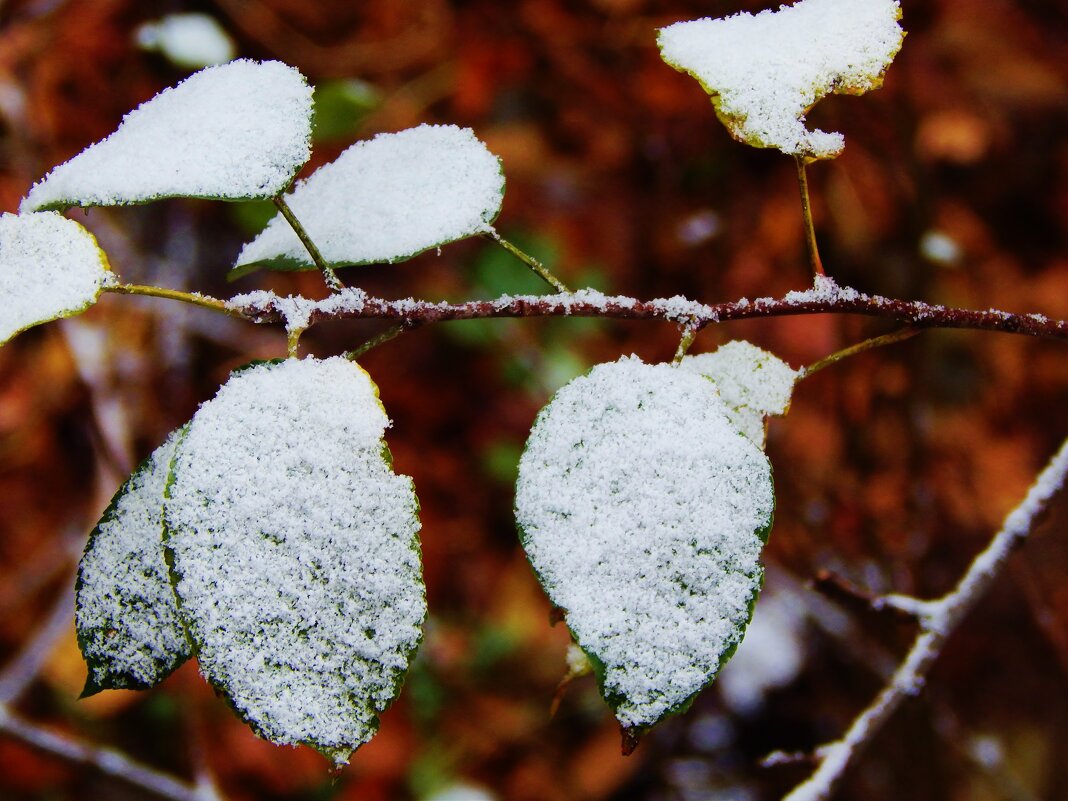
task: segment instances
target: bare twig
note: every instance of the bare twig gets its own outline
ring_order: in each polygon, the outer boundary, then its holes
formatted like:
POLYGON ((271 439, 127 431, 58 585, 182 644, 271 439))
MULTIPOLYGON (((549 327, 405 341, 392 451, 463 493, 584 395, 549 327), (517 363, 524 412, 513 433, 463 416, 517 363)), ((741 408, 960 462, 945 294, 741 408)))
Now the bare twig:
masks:
POLYGON ((806 156, 796 154, 795 158, 802 210, 806 249, 811 268, 815 276, 824 276, 825 274, 819 254, 811 207, 806 169, 806 156))
POLYGON ((72 625, 74 602, 74 579, 65 583, 67 588, 56 601, 45 622, 39 627, 34 635, 11 662, 0 673, 0 704, 10 703, 17 699, 34 680, 59 639, 72 625))
POLYGON ((495 230, 490 229, 488 235, 500 246, 516 257, 531 269, 535 274, 560 293, 569 293, 568 287, 553 274, 544 264, 502 237, 495 230))
POLYGON ((24 719, 13 712, 5 705, 0 704, 0 732, 12 737, 41 751, 57 756, 74 763, 91 766, 108 775, 173 801, 203 801, 203 797, 198 788, 143 764, 114 749, 98 746, 45 728, 24 719))
POLYGON ((807 377, 846 358, 880 347, 906 340, 921 332, 919 328, 910 325, 881 336, 871 338, 833 353, 807 367, 802 369, 802 378, 807 377))
POLYGON ((1021 504, 1008 515, 1002 528, 984 551, 976 557, 955 589, 943 598, 930 602, 903 603, 901 596, 893 596, 899 606, 920 610, 920 631, 911 649, 886 686, 869 707, 855 719, 843 738, 822 748, 820 765, 810 778, 797 787, 786 797, 785 801, 826 801, 832 794, 852 759, 865 747, 904 700, 919 693, 929 670, 940 654, 948 637, 1001 572, 1013 551, 1029 534, 1052 497, 1063 487, 1068 469, 1068 439, 1039 475, 1021 504))

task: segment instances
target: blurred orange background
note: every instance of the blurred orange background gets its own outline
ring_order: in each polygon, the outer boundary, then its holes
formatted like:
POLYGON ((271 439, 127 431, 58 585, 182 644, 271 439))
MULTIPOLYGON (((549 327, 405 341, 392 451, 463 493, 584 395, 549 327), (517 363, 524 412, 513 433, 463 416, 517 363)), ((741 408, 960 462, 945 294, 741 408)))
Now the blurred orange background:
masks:
MULTIPOLYGON (((85 671, 63 606, 86 535, 127 473, 244 361, 285 355, 285 334, 160 300, 107 296, 85 316, 31 330, 0 350, 0 671, 37 639, 46 653, 40 673, 13 706, 28 718, 186 777, 202 757, 226 799, 592 801, 743 801, 778 798, 807 774, 808 766, 759 767, 772 749, 807 750, 839 736, 910 643, 915 628, 814 592, 810 581, 825 569, 866 590, 935 596, 950 590, 1067 432, 1068 360, 1064 343, 982 332, 936 331, 841 363, 800 385, 787 418, 772 420, 767 451, 776 470, 778 515, 766 556, 768 578, 741 667, 705 692, 690 711, 653 731, 631 758, 620 757, 616 725, 588 677, 570 686, 555 718, 548 707, 565 669, 566 630, 549 625, 549 608, 518 545, 511 511, 516 462, 534 416, 556 388, 596 363, 634 352, 650 362, 671 359, 679 336, 671 324, 572 319, 475 321, 425 327, 375 349, 363 359, 394 422, 389 438, 397 470, 413 477, 421 500, 430 619, 416 663, 378 735, 337 775, 318 754, 258 741, 188 665, 152 692, 109 692, 77 702, 85 671)), ((305 174, 360 138, 425 122, 469 125, 502 159, 508 185, 498 230, 547 263, 569 285, 646 298, 682 294, 706 303, 779 294, 808 286, 793 160, 732 142, 698 84, 660 61, 654 31, 670 22, 768 7, 756 2, 656 0, 419 0, 207 2, 30 0, 0 4, 0 209, 12 211, 35 179, 115 129, 123 114, 192 70, 138 44, 138 31, 168 14, 202 11, 220 23, 240 57, 285 60, 318 86, 315 152, 305 174)), ((810 125, 846 133, 845 154, 809 169, 824 265, 840 283, 895 297, 1068 318, 1068 61, 1068 7, 1053 0, 902 0, 906 41, 880 90, 862 98, 828 98, 810 113, 810 125)), ((1058 507, 949 644, 922 697, 907 704, 849 773, 841 799, 1062 799, 1068 797, 1068 516, 1058 507)), ((224 276, 241 246, 266 220, 265 203, 168 202, 71 214, 95 233, 122 279, 226 296, 255 288, 322 297, 319 275, 254 274, 228 286, 224 276)), ((402 264, 345 269, 341 278, 376 295, 456 300, 544 290, 520 263, 485 240, 467 240, 402 264)), ((891 326, 859 317, 805 316, 732 323, 704 330, 692 352, 745 337, 799 367, 891 326)), ((151 799, 151 794, 0 736, 0 799, 151 799)), ((327 356, 354 347, 384 326, 355 320, 319 325, 303 338, 306 352, 327 356)))

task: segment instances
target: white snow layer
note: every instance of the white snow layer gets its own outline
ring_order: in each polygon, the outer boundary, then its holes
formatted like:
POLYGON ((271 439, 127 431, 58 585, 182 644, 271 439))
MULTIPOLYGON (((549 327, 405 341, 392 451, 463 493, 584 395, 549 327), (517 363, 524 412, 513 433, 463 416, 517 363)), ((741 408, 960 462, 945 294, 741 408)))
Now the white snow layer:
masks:
POLYGON ((52 212, 18 215, 4 213, 0 218, 0 345, 19 332, 36 324, 82 312, 96 301, 104 284, 113 279, 105 255, 92 235, 77 223, 52 212))
MULTIPOLYGON (((396 133, 383 134, 351 146, 333 162, 322 167, 298 185, 285 200, 327 262, 336 266, 401 261, 425 250, 469 236, 488 232, 501 207, 505 180, 499 161, 470 130, 448 125, 423 125, 396 133)), ((259 236, 242 249, 234 269, 275 261, 291 269, 314 268, 309 255, 284 218, 276 216, 259 236)))
POLYGON ((299 71, 282 63, 239 60, 197 72, 173 88, 168 88, 127 115, 114 133, 53 170, 31 189, 21 206, 22 211, 73 206, 101 206, 141 203, 167 197, 193 197, 227 199, 270 198, 283 190, 310 155, 312 91, 299 71))
POLYGON ((199 408, 179 449, 165 510, 168 550, 172 553, 177 595, 205 677, 224 692, 241 715, 264 737, 276 743, 309 744, 341 764, 378 729, 377 715, 393 701, 419 639, 426 610, 418 543, 417 502, 410 479, 393 473, 382 437, 389 422, 370 377, 354 363, 335 357, 259 364, 234 373, 214 398, 199 408))
POLYGON ((88 695, 99 689, 146 688, 155 685, 190 657, 190 648, 179 615, 162 548, 164 491, 177 440, 182 430, 172 433, 122 486, 89 539, 78 570, 75 619, 79 643, 89 671, 86 689, 88 695))
POLYGON ((515 510, 527 553, 551 600, 565 610, 567 623, 581 647, 604 666, 603 691, 623 727, 647 727, 676 709, 711 681, 726 653, 740 640, 763 575, 758 559, 772 516, 774 501, 770 464, 760 448, 735 431, 711 382, 697 374, 667 365, 647 365, 633 357, 601 365, 562 388, 538 416, 521 460, 515 510))
POLYGON ((798 373, 778 357, 744 340, 735 340, 722 345, 714 352, 684 357, 681 367, 698 373, 713 381, 726 405, 728 414, 739 431, 761 447, 765 440, 765 416, 786 414, 798 373))
POLYGON ((806 129, 804 122, 809 107, 828 94, 862 94, 881 85, 884 72, 900 48, 904 34, 898 23, 900 10, 897 0, 802 0, 793 5, 752 15, 745 12, 721 19, 709 18, 667 26, 659 31, 659 44, 665 62, 694 76, 712 96, 718 116, 736 138, 755 146, 777 148, 789 154, 832 159, 845 147, 842 134, 806 129))

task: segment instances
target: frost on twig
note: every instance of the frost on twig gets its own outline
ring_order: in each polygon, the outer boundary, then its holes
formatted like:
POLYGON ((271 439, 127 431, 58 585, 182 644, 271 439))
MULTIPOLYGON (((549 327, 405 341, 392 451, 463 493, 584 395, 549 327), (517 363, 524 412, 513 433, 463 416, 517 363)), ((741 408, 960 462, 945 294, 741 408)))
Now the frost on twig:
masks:
POLYGON ((777 148, 788 154, 814 158, 833 158, 841 152, 845 142, 841 133, 805 129, 804 119, 808 109, 827 94, 862 94, 881 85, 883 73, 898 51, 904 35, 898 23, 900 9, 896 0, 803 0, 779 10, 678 23, 660 30, 659 42, 663 58, 669 65, 693 75, 711 95, 718 116, 735 138, 754 146, 777 148))
POLYGON ((906 605, 924 613, 919 619, 920 631, 905 659, 896 670, 889 683, 869 706, 853 722, 843 738, 820 748, 820 765, 810 778, 797 786, 784 801, 825 801, 830 797, 851 761, 874 737, 904 699, 920 692, 929 669, 937 659, 949 635, 998 576, 1016 546, 1028 536, 1051 499, 1063 488, 1068 471, 1068 439, 1038 476, 1023 501, 1008 516, 988 547, 976 557, 955 589, 939 600, 906 605))

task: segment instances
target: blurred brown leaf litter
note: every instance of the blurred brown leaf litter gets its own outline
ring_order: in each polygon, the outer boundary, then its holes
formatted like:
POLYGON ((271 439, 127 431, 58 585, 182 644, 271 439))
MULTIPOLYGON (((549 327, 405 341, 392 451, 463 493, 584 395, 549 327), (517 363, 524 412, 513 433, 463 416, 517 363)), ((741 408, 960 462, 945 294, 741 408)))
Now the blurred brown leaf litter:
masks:
MULTIPOLYGON (((747 696, 715 686, 623 760, 614 723, 589 678, 572 683, 555 718, 547 714, 568 644, 518 547, 511 511, 515 464, 534 415, 557 387, 593 364, 633 352, 655 362, 672 356, 678 331, 656 323, 532 320, 445 324, 408 333, 364 358, 394 422, 389 438, 397 469, 413 477, 422 503, 424 560, 431 616, 415 666, 379 733, 338 776, 307 749, 279 749, 256 739, 187 666, 154 691, 75 700, 85 675, 68 625, 16 709, 33 721, 122 750, 162 770, 190 777, 200 751, 227 799, 499 799, 503 801, 700 801, 777 798, 805 775, 805 766, 759 767, 759 759, 774 749, 804 750, 836 737, 870 698, 913 634, 909 624, 840 608, 806 588, 818 571, 829 570, 864 590, 934 596, 949 590, 1062 439, 1068 383, 1064 345, 996 334, 939 331, 838 364, 801 385, 788 416, 771 424, 768 447, 778 488, 777 520, 766 555, 769 577, 754 623, 776 634, 748 663, 747 696)), ((189 73, 135 43, 139 26, 168 14, 199 10, 217 18, 243 57, 284 60, 325 90, 311 170, 357 139, 425 122, 469 125, 502 158, 508 183, 499 229, 551 265, 566 283, 646 298, 682 294, 706 302, 779 294, 808 285, 792 162, 776 152, 751 150, 730 140, 697 84, 660 62, 655 28, 675 21, 769 7, 755 2, 653 0, 390 2, 27 0, 0 4, 0 204, 12 212, 34 179, 115 129, 124 113, 189 73)), ((872 292, 956 305, 1068 317, 1068 90, 1068 9, 1053 0, 902 0, 906 42, 880 90, 862 98, 832 98, 812 111, 810 124, 847 134, 844 155, 809 170, 824 263, 839 282, 872 292)), ((128 470, 211 395, 233 366, 285 353, 283 334, 147 299, 107 297, 84 317, 31 330, 0 351, 0 667, 37 635, 69 585, 85 536, 128 470)), ((1068 592, 1066 509, 1063 501, 951 642, 922 696, 904 707, 850 773, 840 797, 876 799, 1059 799, 1068 797, 1068 592)), ((318 275, 256 275, 227 286, 224 272, 264 215, 255 205, 172 201, 74 215, 96 234, 123 279, 225 295, 254 288, 322 296, 318 275)), ((475 240, 398 265, 347 269, 342 278, 382 296, 457 299, 540 290, 518 262, 475 240)), ((148 798, 149 794, 0 737, 0 797, 17 801, 148 798)), ((844 315, 738 322, 703 331, 694 351, 745 337, 799 366, 887 328, 844 315)), ((371 322, 321 325, 306 336, 307 351, 324 356, 352 347, 381 329, 371 322)))

